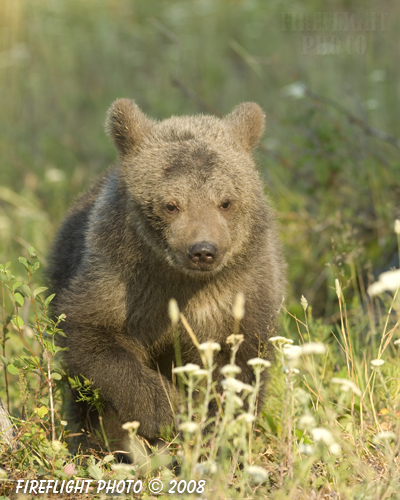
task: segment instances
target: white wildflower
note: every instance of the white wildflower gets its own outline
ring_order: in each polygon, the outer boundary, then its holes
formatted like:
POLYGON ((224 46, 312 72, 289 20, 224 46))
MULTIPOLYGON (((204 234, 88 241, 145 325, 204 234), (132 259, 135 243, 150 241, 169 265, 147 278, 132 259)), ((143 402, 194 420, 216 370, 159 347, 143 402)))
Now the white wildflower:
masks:
POLYGON ((306 405, 310 402, 310 394, 306 391, 303 389, 299 387, 296 387, 294 391, 294 396, 295 398, 299 403, 300 404, 305 406, 306 405))
POLYGON ((231 377, 228 377, 221 382, 221 384, 225 390, 231 390, 234 392, 238 393, 243 391, 252 392, 253 392, 253 387, 238 380, 231 377))
POLYGON ((294 360, 301 356, 302 352, 301 347, 296 345, 284 345, 283 348, 283 353, 285 357, 289 360, 294 360))
POLYGON ((217 464, 213 461, 207 461, 205 462, 197 463, 194 470, 196 475, 197 473, 203 475, 206 474, 215 474, 218 470, 217 464))
POLYGON ((214 351, 219 351, 221 348, 220 344, 216 342, 208 341, 210 342, 205 342, 199 345, 198 348, 202 353, 201 355, 203 363, 207 366, 205 367, 211 367, 211 366, 213 362, 213 357, 214 351))
POLYGON ((236 295, 235 302, 233 308, 233 315, 235 319, 235 320, 240 321, 243 319, 245 311, 244 304, 245 306, 245 301, 244 294, 240 292, 236 295))
POLYGON ((285 367, 283 371, 286 374, 299 374, 300 372, 297 368, 293 367, 285 367))
POLYGON ((172 298, 169 302, 168 311, 169 316, 173 325, 177 325, 179 321, 180 314, 178 305, 176 300, 172 298))
POLYGON ((269 342, 273 343, 282 344, 293 344, 293 340, 282 336, 276 336, 269 338, 269 342))
POLYGON ((241 334, 230 334, 226 339, 226 343, 234 345, 240 344, 244 340, 244 336, 241 334))
POLYGON ((132 465, 128 464, 120 463, 113 463, 115 464, 111 464, 111 469, 116 472, 118 473, 130 475, 132 472, 132 465))
POLYGON ((378 281, 372 284, 368 287, 367 291, 370 296, 375 296, 384 292, 385 291, 396 291, 400 286, 400 270, 399 269, 395 270, 388 271, 383 273, 379 275, 378 281))
POLYGON ((396 345, 400 344, 400 339, 398 339, 394 341, 395 346, 396 345))
POLYGON ((271 367, 271 362, 267 360, 260 358, 253 358, 249 360, 248 359, 247 364, 250 366, 261 366, 265 368, 271 367))
POLYGON ((63 445, 61 441, 57 440, 53 440, 51 443, 51 448, 52 446, 53 451, 58 452, 63 448, 63 445))
POLYGON ((362 392, 361 391, 353 381, 344 378, 340 378, 334 377, 331 380, 332 383, 340 385, 341 390, 345 392, 352 392, 358 396, 361 396, 362 392))
POLYGON ((302 308, 303 306, 303 310, 306 311, 308 307, 308 302, 306 298, 305 298, 303 294, 300 301, 302 308))
POLYGON ((224 366, 223 366, 220 371, 221 374, 224 375, 232 375, 241 373, 241 368, 236 365, 229 364, 224 366))
POLYGON ((243 420, 247 423, 251 423, 254 422, 255 418, 255 416, 249 413, 244 413, 240 415, 239 416, 237 419, 239 421, 243 420))
POLYGON ((380 432, 374 436, 373 440, 374 444, 378 444, 382 441, 390 441, 395 439, 396 438, 396 434, 394 432, 390 431, 382 431, 380 432))
POLYGON ((299 447, 299 452, 303 454, 309 456, 313 454, 315 450, 313 446, 309 444, 300 444, 299 447))
POLYGON ((140 424, 140 422, 136 421, 132 421, 130 422, 126 422, 123 424, 122 425, 122 429, 125 430, 136 430, 139 428, 140 424))
POLYGON ((247 471, 252 480, 256 483, 262 483, 268 479, 268 472, 263 468, 259 466, 252 465, 247 468, 247 471))
POLYGON ((299 422, 298 423, 300 428, 314 428, 316 423, 316 422, 313 416, 309 415, 303 415, 299 420, 299 422))
POLYGON ((341 454, 341 447, 338 443, 334 443, 330 445, 328 449, 331 454, 337 456, 341 454))
POLYGON ((379 295, 386 291, 383 285, 383 284, 378 281, 373 283, 368 287, 367 292, 371 297, 373 297, 379 295))
POLYGON ((206 342, 199 345, 198 349, 202 351, 207 352, 220 351, 221 347, 219 343, 208 341, 210 342, 206 342))
POLYGON ((310 430, 313 439, 317 442, 321 442, 328 446, 329 446, 335 443, 335 441, 331 432, 327 429, 319 427, 310 430))
POLYGON ((379 276, 379 280, 388 291, 393 291, 398 290, 396 289, 400 287, 400 270, 398 269, 396 270, 391 270, 383 273, 379 276))
POLYGON ((45 178, 47 182, 52 183, 60 183, 64 181, 65 181, 65 175, 64 171, 55 168, 51 168, 45 172, 45 178))
POLYGON ((186 432, 190 434, 197 432, 199 425, 195 422, 187 421, 189 422, 184 422, 180 424, 179 428, 184 432, 186 432))
POLYGON ((296 99, 303 98, 306 94, 306 86, 300 81, 299 81, 292 84, 286 86, 282 88, 282 93, 287 96, 292 97, 296 99))
POLYGON ((173 373, 177 374, 180 373, 192 373, 196 372, 200 369, 199 365, 190 363, 187 364, 183 366, 173 368, 173 373))
POLYGON ((305 343, 301 346, 300 347, 301 351, 300 355, 321 354, 325 354, 326 352, 326 348, 324 344, 319 342, 308 342, 310 343, 305 343))
POLYGON ((382 359, 375 359, 371 361, 371 364, 372 368, 377 368, 383 365, 386 362, 382 359))
POLYGON ((194 377, 195 376, 200 377, 206 376, 208 375, 208 371, 205 369, 199 369, 193 372, 194 377))

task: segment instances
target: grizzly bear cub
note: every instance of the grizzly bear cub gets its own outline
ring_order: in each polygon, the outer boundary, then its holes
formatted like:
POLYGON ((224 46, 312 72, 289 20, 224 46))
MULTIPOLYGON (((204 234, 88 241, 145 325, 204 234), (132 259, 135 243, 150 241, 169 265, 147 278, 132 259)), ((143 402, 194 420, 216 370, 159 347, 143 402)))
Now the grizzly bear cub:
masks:
MULTIPOLYGON (((110 439, 119 440, 123 422, 140 421, 139 434, 148 439, 156 439, 162 427, 171 424, 178 397, 171 380, 171 368, 175 362, 174 336, 167 305, 173 297, 200 341, 218 341, 222 346, 216 357, 216 380, 220 367, 229 363, 230 349, 225 339, 233 332, 234 320, 231 309, 239 291, 245 295, 245 314, 239 328, 245 339, 235 359, 241 370, 240 379, 248 383, 253 381, 253 371, 246 361, 257 356, 274 328, 283 293, 284 267, 281 248, 277 239, 273 212, 266 201, 261 181, 251 156, 264 130, 264 114, 258 105, 250 102, 240 104, 224 118, 203 115, 174 117, 161 121, 148 118, 131 99, 117 99, 109 110, 105 128, 118 149, 119 161, 73 207, 58 233, 51 253, 48 273, 54 297, 54 314, 65 313, 65 359, 71 376, 81 375, 91 380, 104 401, 103 418, 110 439)), ((179 327, 179 339, 182 362, 199 362, 197 351, 183 327, 179 327)), ((81 428, 90 429, 98 426, 98 415, 81 403, 75 403, 74 412, 81 428)))

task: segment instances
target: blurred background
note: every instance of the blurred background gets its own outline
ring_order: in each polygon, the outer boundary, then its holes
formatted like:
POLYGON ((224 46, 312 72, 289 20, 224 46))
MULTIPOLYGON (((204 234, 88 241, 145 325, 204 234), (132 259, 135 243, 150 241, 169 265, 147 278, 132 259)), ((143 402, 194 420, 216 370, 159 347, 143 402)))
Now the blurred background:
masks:
POLYGON ((336 277, 357 303, 362 303, 367 283, 379 272, 398 264, 397 243, 392 224, 400 216, 399 199, 400 2, 393 0, 282 1, 268 0, 1 0, 0 13, 0 262, 12 261, 12 269, 19 274, 18 258, 33 244, 44 264, 53 235, 73 200, 116 159, 116 152, 102 129, 107 108, 118 97, 133 97, 147 114, 160 119, 175 114, 211 113, 225 115, 240 101, 257 101, 267 114, 267 129, 256 157, 269 194, 278 213, 289 270, 288 307, 296 313, 302 293, 317 315, 327 322, 335 321, 338 306, 333 284, 336 277))

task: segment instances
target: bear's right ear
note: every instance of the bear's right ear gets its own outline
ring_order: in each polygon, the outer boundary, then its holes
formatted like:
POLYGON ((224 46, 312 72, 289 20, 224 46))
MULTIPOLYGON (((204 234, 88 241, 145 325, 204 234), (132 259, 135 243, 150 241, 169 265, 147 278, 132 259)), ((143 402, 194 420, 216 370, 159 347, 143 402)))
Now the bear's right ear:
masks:
POLYGON ((251 150, 256 147, 264 131, 265 121, 265 114, 258 104, 251 102, 245 102, 240 104, 228 115, 224 119, 232 129, 238 140, 247 150, 251 150))
POLYGON ((106 131, 109 136, 114 142, 118 150, 121 155, 126 155, 134 152, 143 140, 150 132, 155 123, 144 114, 133 100, 123 98, 115 100, 108 111, 105 126, 106 131))

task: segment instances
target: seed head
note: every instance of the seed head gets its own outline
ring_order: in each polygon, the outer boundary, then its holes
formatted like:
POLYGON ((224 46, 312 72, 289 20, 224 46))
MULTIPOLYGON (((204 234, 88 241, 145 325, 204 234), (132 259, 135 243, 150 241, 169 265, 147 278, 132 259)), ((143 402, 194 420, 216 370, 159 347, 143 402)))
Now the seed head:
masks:
POLYGON ((240 292, 236 295, 235 302, 233 308, 233 315, 235 319, 235 320, 240 321, 243 319, 245 311, 244 304, 245 306, 245 301, 244 294, 240 292))
POLYGON ((173 325, 177 325, 179 321, 179 308, 176 300, 172 298, 169 302, 168 313, 170 318, 173 325))
POLYGON ((338 279, 335 279, 335 287, 336 293, 339 299, 340 299, 341 295, 341 287, 340 283, 338 279))

